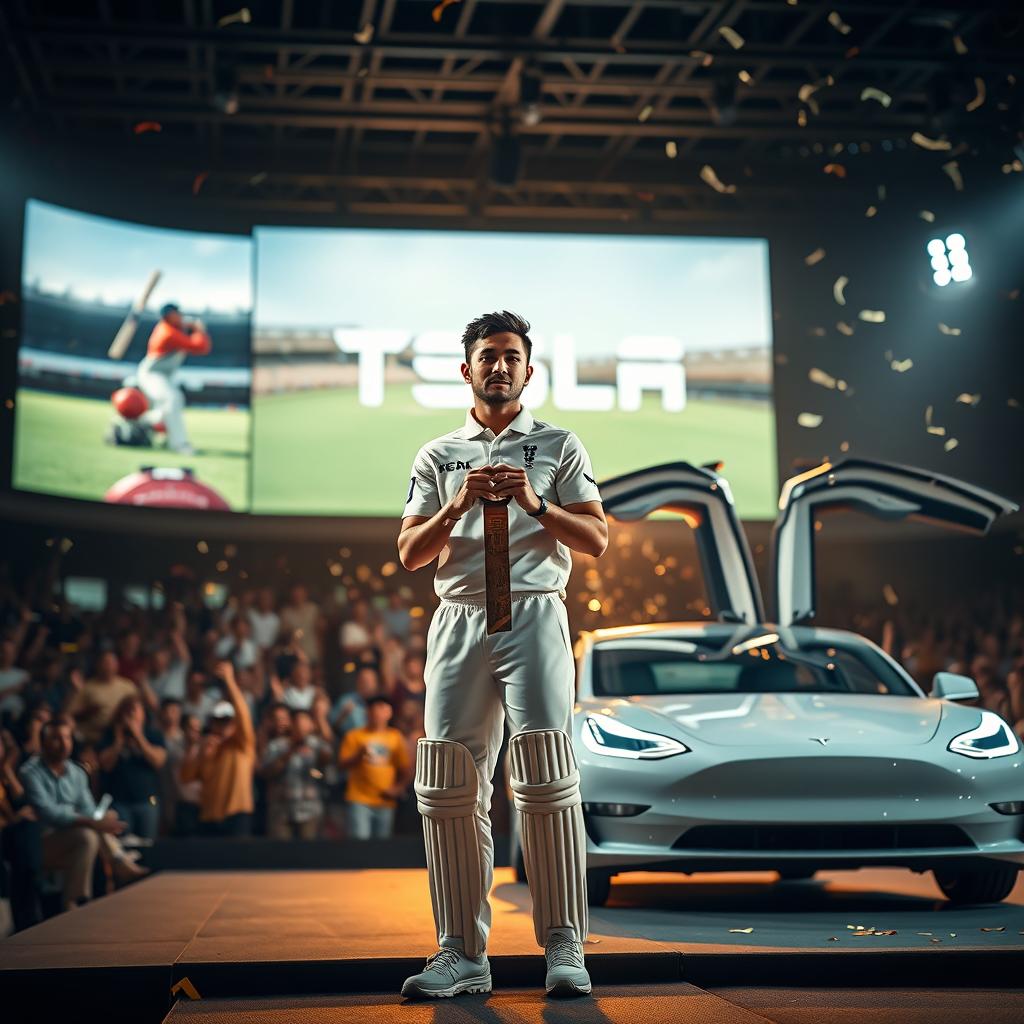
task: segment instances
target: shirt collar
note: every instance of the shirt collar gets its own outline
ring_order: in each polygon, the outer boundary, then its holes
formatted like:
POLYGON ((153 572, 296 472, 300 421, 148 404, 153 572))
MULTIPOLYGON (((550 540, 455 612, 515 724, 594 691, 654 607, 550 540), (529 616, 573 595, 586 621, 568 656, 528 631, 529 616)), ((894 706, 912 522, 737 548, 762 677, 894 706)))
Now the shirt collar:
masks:
MULTIPOLYGON (((530 411, 523 404, 520 411, 505 429, 516 433, 525 434, 530 432, 534 426, 534 419, 530 411)), ((473 415, 471 407, 467 412, 464 426, 456 431, 457 436, 466 439, 474 439, 480 436, 488 429, 480 424, 473 415)))

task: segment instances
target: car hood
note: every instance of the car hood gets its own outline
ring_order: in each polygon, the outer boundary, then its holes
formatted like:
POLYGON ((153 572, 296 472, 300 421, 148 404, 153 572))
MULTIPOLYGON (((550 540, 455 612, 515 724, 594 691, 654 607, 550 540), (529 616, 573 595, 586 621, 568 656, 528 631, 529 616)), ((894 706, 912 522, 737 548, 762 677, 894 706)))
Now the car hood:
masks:
POLYGON ((901 746, 926 744, 935 734, 942 714, 943 701, 920 697, 863 694, 799 693, 757 693, 639 696, 594 703, 588 710, 604 710, 638 728, 658 731, 658 719, 670 721, 684 733, 705 742, 725 746, 780 746, 826 738, 825 748, 848 746, 897 748, 901 746))

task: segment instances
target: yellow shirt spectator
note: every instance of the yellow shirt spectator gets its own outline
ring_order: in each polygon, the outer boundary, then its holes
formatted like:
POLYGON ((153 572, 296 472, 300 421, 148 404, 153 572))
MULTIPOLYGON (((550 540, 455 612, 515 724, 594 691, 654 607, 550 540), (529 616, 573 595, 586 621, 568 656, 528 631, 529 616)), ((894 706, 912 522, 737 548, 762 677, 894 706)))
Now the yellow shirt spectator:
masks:
POLYGON ((394 728, 386 727, 380 731, 367 728, 352 729, 345 735, 339 755, 339 761, 354 757, 362 748, 364 754, 349 771, 345 795, 346 801, 381 807, 395 808, 397 801, 384 795, 384 791, 394 786, 400 775, 405 776, 412 764, 402 732, 394 728))

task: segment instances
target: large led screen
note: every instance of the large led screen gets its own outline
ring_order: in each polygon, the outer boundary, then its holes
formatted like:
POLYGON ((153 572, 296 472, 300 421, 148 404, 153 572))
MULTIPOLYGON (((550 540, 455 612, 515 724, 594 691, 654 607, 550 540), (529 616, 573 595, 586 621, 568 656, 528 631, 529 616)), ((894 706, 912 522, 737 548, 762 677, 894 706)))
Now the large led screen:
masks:
POLYGON ((522 399, 538 418, 575 431, 589 450, 598 479, 665 461, 723 462, 742 517, 771 518, 777 498, 775 436, 771 380, 771 314, 767 242, 762 239, 701 238, 374 229, 257 228, 253 371, 254 442, 252 511, 395 517, 403 507, 412 459, 421 444, 462 425, 473 395, 460 376, 464 325, 486 312, 511 309, 531 322, 535 371, 522 399))
POLYGON ((23 310, 15 425, 14 486, 21 489, 92 500, 201 509, 247 510, 249 501, 252 263, 252 240, 248 237, 159 229, 79 213, 32 200, 27 204, 23 261, 23 310))

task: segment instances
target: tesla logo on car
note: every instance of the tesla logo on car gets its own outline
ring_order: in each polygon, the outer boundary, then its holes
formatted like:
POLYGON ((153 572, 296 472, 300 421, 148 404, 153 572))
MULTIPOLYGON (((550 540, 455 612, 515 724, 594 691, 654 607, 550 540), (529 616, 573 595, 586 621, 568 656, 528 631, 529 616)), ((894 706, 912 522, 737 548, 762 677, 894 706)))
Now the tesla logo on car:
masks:
POLYGON ((829 737, 811 737, 810 740, 818 742, 824 745, 829 741, 829 737))

